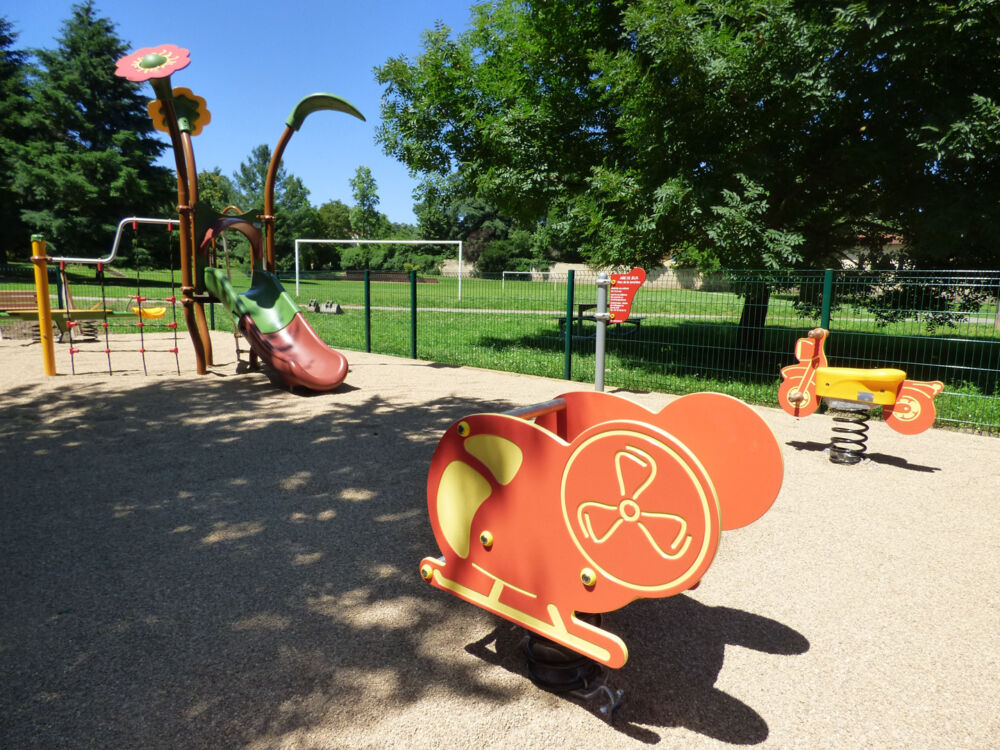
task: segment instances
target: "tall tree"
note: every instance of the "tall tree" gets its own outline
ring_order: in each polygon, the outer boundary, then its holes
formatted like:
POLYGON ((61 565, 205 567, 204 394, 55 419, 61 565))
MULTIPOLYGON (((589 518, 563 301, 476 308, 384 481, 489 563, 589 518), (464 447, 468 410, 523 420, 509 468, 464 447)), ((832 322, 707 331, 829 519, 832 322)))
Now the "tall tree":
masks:
MULTIPOLYGON (((198 173, 199 197, 199 214, 207 221, 212 221, 232 206, 238 213, 249 209, 241 205, 242 197, 232 181, 217 167, 210 170, 205 170, 198 173)), ((224 242, 218 243, 215 248, 220 265, 229 270, 234 264, 249 265, 251 252, 249 243, 245 236, 235 230, 226 233, 224 242)))
MULTIPOLYGON (((347 239, 353 236, 350 219, 350 207, 338 199, 324 202, 317 210, 317 236, 326 239, 347 239)), ((341 265, 341 251, 344 246, 336 245, 314 245, 306 247, 309 254, 308 260, 322 266, 327 265, 334 269, 339 269, 341 265)))
POLYGON ((393 58, 376 70, 384 89, 379 142, 419 175, 458 173, 468 197, 483 198, 518 220, 540 222, 552 239, 579 246, 596 264, 652 264, 671 252, 739 268, 839 264, 866 237, 876 248, 885 234, 902 233, 910 260, 923 264, 978 266, 993 264, 996 257, 989 226, 998 206, 1000 134, 1000 20, 994 0, 892 2, 887 0, 829 3, 816 0, 490 0, 474 7, 472 28, 455 37, 442 25, 424 33, 424 51, 417 59, 393 58))
POLYGON ((454 201, 452 195, 454 191, 452 185, 458 181, 457 173, 444 176, 432 173, 424 176, 412 193, 415 201, 413 209, 418 221, 418 230, 421 237, 441 239, 458 239, 455 215, 451 208, 454 201))
MULTIPOLYGON (((425 33, 423 53, 417 59, 393 58, 376 70, 384 89, 379 142, 418 174, 458 174, 470 197, 485 199, 522 222, 536 222, 535 232, 548 246, 577 247, 594 265, 654 265, 670 254, 737 269, 839 265, 864 239, 879 250, 884 234, 903 233, 908 262, 965 267, 996 264, 997 252, 989 228, 1000 203, 1000 15, 993 0, 891 2, 887 0, 827 3, 816 0, 491 0, 475 6, 471 29, 455 37, 441 25, 425 33)), ((761 284, 740 288, 746 298, 737 345, 753 350, 767 313, 769 289, 761 284)))
POLYGON ((294 260, 294 241, 300 238, 313 238, 318 236, 318 213, 309 200, 309 191, 299 177, 290 174, 283 182, 280 203, 276 201, 275 205, 280 217, 280 223, 276 224, 275 242, 276 248, 276 261, 279 267, 285 269, 292 267, 294 260))
POLYGON ((350 217, 352 229, 360 239, 377 239, 381 237, 380 230, 383 226, 378 208, 380 201, 377 190, 377 184, 369 168, 363 165, 358 167, 355 174, 350 180, 354 205, 350 211, 350 217))
MULTIPOLYGON (((275 223, 275 260, 279 268, 289 268, 293 262, 295 238, 315 236, 317 229, 317 219, 316 210, 309 201, 309 192, 300 178, 287 172, 283 165, 279 164, 276 172, 274 189, 275 223)), ((253 148, 247 159, 241 163, 232 176, 241 204, 242 211, 263 210, 266 179, 272 153, 266 144, 260 144, 253 148)))
MULTIPOLYGON (((266 179, 271 156, 271 151, 267 144, 259 144, 253 148, 245 161, 241 161, 240 165, 233 174, 233 183, 243 204, 239 207, 244 211, 258 210, 263 213, 266 179)), ((275 181, 275 202, 277 206, 287 172, 282 164, 278 164, 275 181)))
POLYGON ((802 3, 818 22, 831 25, 840 43, 829 62, 837 89, 842 92, 842 106, 859 134, 859 164, 867 168, 877 188, 877 212, 894 220, 910 260, 919 267, 996 268, 1000 263, 1000 250, 993 227, 1000 205, 1000 10, 995 0, 963 0, 959 2, 867 0, 832 4, 814 1, 802 3))
POLYGON ((318 210, 318 230, 322 237, 330 239, 346 239, 351 236, 350 207, 341 201, 337 200, 333 200, 323 203, 318 210))
MULTIPOLYGON (((432 173, 425 176, 414 191, 414 210, 419 222, 418 235, 425 238, 460 239, 465 242, 465 257, 483 272, 495 272, 501 270, 528 270, 533 267, 547 267, 552 259, 578 260, 570 251, 558 248, 557 229, 554 222, 541 221, 526 223, 535 230, 524 229, 524 224, 501 214, 497 206, 484 200, 468 189, 458 171, 447 175, 432 173)), ((551 213, 558 214, 558 208, 551 213)))
POLYGON ((31 105, 27 113, 31 139, 25 144, 24 157, 15 169, 15 189, 26 196, 21 218, 35 231, 42 233, 57 251, 77 255, 98 255, 106 252, 116 224, 127 215, 167 215, 173 184, 168 170, 153 163, 166 147, 155 135, 139 85, 115 76, 115 63, 129 48, 117 35, 112 20, 97 15, 92 1, 73 5, 70 18, 62 26, 55 51, 37 51, 42 68, 30 87, 31 105))
POLYGON ((18 191, 14 189, 14 169, 21 157, 21 146, 27 139, 28 130, 24 115, 28 107, 28 75, 32 70, 27 53, 14 47, 18 35, 7 18, 0 17, 0 263, 7 262, 9 257, 27 257, 30 250, 29 238, 30 230, 21 219, 20 212, 22 201, 18 191))
POLYGON ((239 211, 248 210, 239 205, 240 196, 233 182, 217 167, 211 170, 204 170, 198 174, 199 194, 200 202, 208 205, 212 210, 214 214, 221 215, 228 206, 233 206, 239 211))
MULTIPOLYGON (((449 28, 441 25, 423 33, 424 52, 415 61, 394 57, 375 70, 377 79, 385 88, 382 105, 383 123, 376 136, 386 152, 400 159, 419 175, 459 173, 460 179, 450 188, 453 199, 485 201, 526 230, 565 222, 566 198, 584 189, 593 165, 616 157, 618 139, 613 120, 599 102, 599 91, 592 88, 591 57, 599 50, 614 50, 626 43, 622 36, 620 3, 610 0, 535 0, 527 3, 514 0, 500 0, 474 6, 472 28, 454 39, 449 28)), ((575 237, 563 244, 575 248, 579 243, 575 237)))

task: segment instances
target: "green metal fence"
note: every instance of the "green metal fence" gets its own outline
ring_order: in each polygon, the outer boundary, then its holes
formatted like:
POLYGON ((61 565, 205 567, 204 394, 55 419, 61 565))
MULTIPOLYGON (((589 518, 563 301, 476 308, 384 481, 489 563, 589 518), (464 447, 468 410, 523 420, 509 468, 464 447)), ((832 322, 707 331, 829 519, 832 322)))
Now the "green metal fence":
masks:
MULTIPOLYGON (((826 349, 833 366, 898 367, 914 379, 944 381, 947 391, 937 399, 938 423, 1000 435, 1000 332, 997 308, 1000 272, 906 272, 820 271, 792 272, 725 272, 708 276, 682 270, 651 275, 634 300, 631 323, 608 327, 605 384, 610 387, 679 393, 710 389, 732 394, 755 403, 775 405, 779 369, 794 362, 795 340, 820 325, 832 331, 826 349)), ((463 278, 460 299, 455 276, 428 277, 417 285, 371 279, 371 351, 406 356, 416 355, 421 359, 593 382, 595 326, 587 306, 596 302, 596 273, 463 278), (416 343, 407 341, 413 299, 416 305, 416 343)), ((362 327, 351 319, 364 314, 362 282, 308 277, 300 281, 300 299, 336 300, 345 310, 344 316, 309 315, 311 322, 330 344, 348 349, 366 348, 362 327)))
MULTIPOLYGON (((1000 272, 861 272, 853 271, 725 272, 712 275, 666 270, 651 274, 633 302, 630 323, 608 327, 605 386, 676 394, 715 389, 757 404, 775 405, 779 369, 794 362, 794 341, 816 325, 830 329, 826 352, 832 366, 895 367, 906 371, 911 379, 944 381, 947 391, 937 398, 938 424, 1000 435, 1000 320, 996 306, 1000 291, 1000 272)), ((315 330, 334 347, 590 382, 594 379, 596 275, 588 272, 464 278, 356 272, 301 277, 297 299, 315 330), (308 302, 337 302, 344 314, 334 315, 307 311, 308 302)), ((220 306, 215 316, 218 329, 231 325, 220 306)), ((234 274, 236 287, 249 285, 245 275, 234 274)), ((0 278, 0 290, 12 283, 9 272, 0 278)), ((294 293, 294 281, 285 277, 287 291, 294 293)), ((73 295, 94 297, 75 288, 73 295)))

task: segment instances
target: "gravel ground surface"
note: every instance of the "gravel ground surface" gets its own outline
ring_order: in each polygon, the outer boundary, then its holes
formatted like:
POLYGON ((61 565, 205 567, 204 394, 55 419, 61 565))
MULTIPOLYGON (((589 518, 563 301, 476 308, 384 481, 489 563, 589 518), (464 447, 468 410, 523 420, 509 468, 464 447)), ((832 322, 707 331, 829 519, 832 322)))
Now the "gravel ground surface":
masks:
MULTIPOLYGON (((544 692, 527 680, 521 650, 523 630, 423 583, 417 563, 437 550, 427 518, 425 481, 431 455, 445 427, 462 416, 538 402, 587 385, 347 351, 352 371, 340 390, 320 395, 300 395, 273 386, 264 372, 242 372, 230 336, 216 336, 216 364, 207 377, 194 375, 190 342, 181 341, 179 377, 166 339, 146 340, 148 376, 144 376, 137 342, 118 337, 109 377, 103 352, 80 354, 75 375, 42 376, 40 347, 23 341, 0 340, 0 748, 225 748, 229 749, 428 748, 722 748, 734 745, 818 749, 997 748, 1000 734, 1000 441, 937 429, 907 438, 873 422, 867 460, 856 466, 832 465, 824 451, 831 433, 827 414, 797 420, 776 409, 757 409, 778 437, 785 463, 785 481, 775 506, 759 523, 725 534, 718 556, 699 589, 672 598, 638 601, 605 616, 605 626, 627 642, 631 660, 608 678, 626 697, 610 723, 591 705, 544 692)), ((655 410, 673 398, 656 392, 621 394, 655 410)), ((59 373, 71 371, 66 345, 58 345, 59 373)))

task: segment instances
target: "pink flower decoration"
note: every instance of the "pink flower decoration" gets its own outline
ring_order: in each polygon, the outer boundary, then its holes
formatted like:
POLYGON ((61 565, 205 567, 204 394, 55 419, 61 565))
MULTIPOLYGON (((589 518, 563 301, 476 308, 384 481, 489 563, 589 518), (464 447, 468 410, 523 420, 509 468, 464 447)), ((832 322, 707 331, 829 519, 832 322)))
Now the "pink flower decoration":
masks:
POLYGON ((185 67, 190 64, 189 50, 168 44, 156 47, 144 48, 118 60, 116 66, 116 75, 135 82, 141 82, 149 80, 169 77, 172 73, 185 67))

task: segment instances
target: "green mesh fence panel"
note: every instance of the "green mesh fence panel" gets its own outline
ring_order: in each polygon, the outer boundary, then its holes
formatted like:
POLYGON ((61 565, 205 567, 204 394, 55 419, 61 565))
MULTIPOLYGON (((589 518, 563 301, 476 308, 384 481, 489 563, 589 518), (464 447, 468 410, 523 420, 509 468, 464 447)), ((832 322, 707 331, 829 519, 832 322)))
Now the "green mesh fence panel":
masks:
POLYGON ((906 371, 910 379, 943 381, 946 391, 936 399, 937 424, 951 424, 991 433, 1000 433, 1000 400, 996 387, 1000 372, 1000 322, 997 311, 997 298, 1000 293, 1000 274, 993 272, 885 272, 835 271, 834 275, 829 338, 827 352, 834 366, 895 367, 906 371))
MULTIPOLYGON (((942 380, 947 388, 936 400, 939 424, 1000 435, 1000 318, 997 301, 1000 291, 1000 272, 737 271, 704 274, 684 269, 657 269, 637 293, 628 323, 608 327, 605 387, 681 394, 705 389, 729 393, 753 403, 775 406, 780 367, 794 363, 794 342, 812 328, 823 324, 831 330, 826 349, 833 366, 896 367, 918 380, 942 380)), ((462 278, 442 274, 417 277, 417 355, 420 359, 560 378, 564 376, 568 279, 566 274, 510 273, 462 278)), ((296 302, 321 337, 336 349, 364 351, 365 344, 363 271, 302 275, 296 302), (343 314, 311 312, 309 303, 336 302, 343 314)), ((410 357, 410 284, 407 272, 370 274, 372 352, 410 357)), ((571 379, 581 382, 594 381, 596 273, 576 271, 570 327, 571 379)), ((106 296, 115 311, 126 311, 135 289, 134 273, 106 279, 106 296)), ((101 299, 92 268, 69 272, 75 301, 101 299)), ((143 284, 153 304, 171 293, 169 271, 143 272, 143 284)), ((20 276, 8 271, 0 279, 0 289, 33 289, 30 266, 18 264, 20 276)), ((250 285, 247 274, 233 271, 233 283, 240 291, 250 285)), ((215 314, 216 329, 232 330, 221 306, 215 314)), ((134 331, 134 316, 115 316, 114 325, 134 331)), ((287 292, 294 294, 294 279, 283 276, 287 292)))

